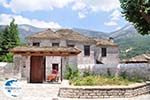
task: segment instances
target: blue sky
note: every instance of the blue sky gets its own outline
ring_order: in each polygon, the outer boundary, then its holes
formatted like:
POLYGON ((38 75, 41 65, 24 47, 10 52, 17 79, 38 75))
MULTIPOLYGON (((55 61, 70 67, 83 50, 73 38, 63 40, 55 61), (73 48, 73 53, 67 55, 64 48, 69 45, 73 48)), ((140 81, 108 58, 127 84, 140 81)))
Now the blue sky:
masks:
POLYGON ((38 27, 45 28, 79 28, 93 30, 105 32, 111 32, 116 30, 124 26, 128 23, 122 16, 120 12, 121 10, 119 0, 0 0, 0 25, 4 25, 9 24, 12 18, 15 18, 17 24, 27 24, 38 27))

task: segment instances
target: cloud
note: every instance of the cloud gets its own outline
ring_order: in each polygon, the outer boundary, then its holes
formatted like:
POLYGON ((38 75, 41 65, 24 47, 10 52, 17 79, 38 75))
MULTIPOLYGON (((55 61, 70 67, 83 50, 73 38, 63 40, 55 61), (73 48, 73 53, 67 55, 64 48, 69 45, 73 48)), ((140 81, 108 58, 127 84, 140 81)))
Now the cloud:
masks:
POLYGON ((48 10, 52 9, 51 10, 55 8, 62 8, 66 6, 70 3, 74 1, 75 0, 9 0, 11 1, 7 3, 7 7, 6 5, 3 7, 10 8, 13 12, 18 13, 26 11, 32 11, 30 12, 44 10, 48 10))
POLYGON ((117 26, 118 25, 117 22, 111 21, 109 22, 105 22, 104 25, 109 26, 117 26))
POLYGON ((119 8, 120 6, 119 0, 76 0, 78 1, 74 2, 74 4, 72 8, 74 10, 78 12, 78 15, 82 15, 80 14, 84 15, 84 19, 86 16, 86 15, 92 12, 100 12, 98 11, 108 12, 119 8))
POLYGON ((123 27, 118 26, 115 30, 119 30, 123 27))
POLYGON ((29 19, 24 17, 20 15, 16 15, 6 14, 0 14, 0 25, 8 25, 12 19, 13 18, 14 18, 17 24, 26 24, 38 27, 43 28, 61 28, 61 27, 58 23, 54 22, 46 22, 42 20, 33 19, 29 19))
POLYGON ((3 6, 6 4, 6 0, 0 0, 0 5, 4 5, 3 6))
POLYGON ((120 20, 121 16, 121 14, 119 10, 114 10, 110 16, 109 17, 111 18, 110 21, 106 22, 104 22, 104 25, 109 26, 118 26, 118 21, 120 20))
POLYGON ((81 18, 85 18, 86 16, 87 15, 92 12, 97 12, 101 11, 108 12, 113 10, 119 8, 120 5, 119 0, 10 0, 10 1, 6 3, 6 0, 0 0, 2 3, 3 1, 3 6, 10 9, 15 13, 20 13, 26 11, 34 12, 35 11, 48 10, 52 10, 56 8, 63 8, 68 6, 72 8, 73 11, 77 11, 79 17, 81 18))

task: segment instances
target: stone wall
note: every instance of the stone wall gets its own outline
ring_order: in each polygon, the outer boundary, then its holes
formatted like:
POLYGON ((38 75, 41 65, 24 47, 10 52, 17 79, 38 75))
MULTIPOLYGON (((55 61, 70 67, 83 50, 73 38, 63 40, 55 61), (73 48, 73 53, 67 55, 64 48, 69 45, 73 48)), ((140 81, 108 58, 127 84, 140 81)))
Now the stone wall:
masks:
POLYGON ((119 48, 118 47, 104 46, 99 46, 95 48, 95 59, 96 59, 102 63, 105 64, 118 64, 120 62, 119 55, 119 48), (107 57, 102 57, 101 48, 106 48, 107 53, 106 56, 107 57))
POLYGON ((59 95, 60 97, 67 98, 77 98, 90 99, 107 98, 117 98, 132 97, 144 94, 146 94, 150 93, 150 83, 142 83, 144 84, 129 86, 122 86, 114 87, 116 86, 112 87, 114 86, 108 87, 109 86, 105 87, 93 86, 90 87, 86 86, 87 87, 80 86, 82 87, 76 86, 64 87, 60 88, 58 96, 59 95))

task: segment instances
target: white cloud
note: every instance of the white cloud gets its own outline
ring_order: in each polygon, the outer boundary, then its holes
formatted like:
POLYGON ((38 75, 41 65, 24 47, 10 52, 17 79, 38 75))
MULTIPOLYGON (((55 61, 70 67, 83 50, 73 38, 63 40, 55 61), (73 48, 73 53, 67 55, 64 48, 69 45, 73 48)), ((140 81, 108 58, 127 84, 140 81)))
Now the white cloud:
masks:
POLYGON ((120 16, 121 16, 121 12, 117 10, 113 11, 113 12, 110 16, 112 17, 111 21, 112 20, 116 21, 119 20, 120 16))
POLYGON ((116 29, 117 30, 119 30, 123 27, 118 26, 116 29))
POLYGON ((6 4, 8 5, 4 7, 9 8, 10 8, 13 12, 18 13, 25 11, 33 11, 46 10, 50 10, 50 9, 52 10, 54 8, 62 8, 73 2, 75 0, 12 0, 8 3, 6 4))
POLYGON ((74 11, 78 11, 77 12, 80 18, 84 18, 85 18, 87 14, 93 12, 97 12, 101 11, 108 12, 113 10, 119 8, 120 2, 119 4, 119 0, 9 0, 11 1, 6 3, 6 0, 0 0, 0 2, 3 2, 3 6, 7 8, 10 8, 13 12, 18 13, 26 11, 31 11, 31 12, 35 11, 44 10, 53 10, 55 8, 62 8, 67 6, 72 7, 73 12, 74 11), (84 17, 83 16, 84 14, 84 17))
POLYGON ((104 25, 109 26, 117 26, 118 24, 116 22, 112 21, 108 22, 105 22, 104 25))
POLYGON ((83 13, 86 18, 86 16, 87 14, 93 12, 100 12, 98 11, 108 12, 119 8, 120 6, 119 0, 77 0, 74 4, 72 8, 74 10, 80 12, 78 13, 83 13))
POLYGON ((116 10, 115 9, 109 17, 111 18, 110 21, 106 22, 104 22, 104 25, 109 26, 118 26, 118 21, 120 20, 121 16, 121 15, 120 11, 116 10))
POLYGON ((61 28, 61 27, 58 23, 54 22, 46 22, 41 20, 33 19, 29 19, 19 15, 4 14, 1 14, 0 17, 0 25, 8 25, 12 19, 13 18, 14 18, 17 24, 26 24, 38 27, 43 28, 61 28))
POLYGON ((6 0, 0 0, 0 5, 1 5, 5 6, 6 2, 6 0))
POLYGON ((80 19, 82 19, 86 17, 86 14, 79 12, 78 15, 80 19))

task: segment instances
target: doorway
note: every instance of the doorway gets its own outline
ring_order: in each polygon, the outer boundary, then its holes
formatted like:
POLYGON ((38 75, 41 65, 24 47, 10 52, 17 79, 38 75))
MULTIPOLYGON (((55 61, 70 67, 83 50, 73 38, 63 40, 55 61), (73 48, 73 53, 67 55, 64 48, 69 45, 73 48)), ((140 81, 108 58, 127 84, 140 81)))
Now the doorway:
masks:
POLYGON ((59 64, 52 64, 52 70, 56 70, 58 73, 59 69, 59 64))
POLYGON ((44 58, 46 57, 40 56, 31 56, 31 60, 29 61, 31 61, 30 65, 31 63, 30 72, 30 83, 42 83, 44 81, 45 77, 45 62, 44 58))

